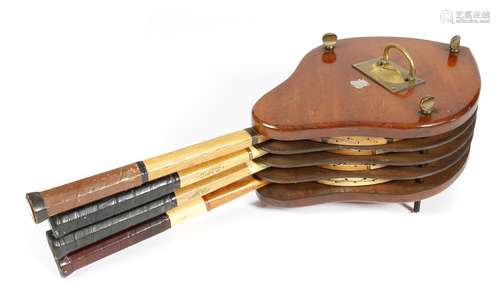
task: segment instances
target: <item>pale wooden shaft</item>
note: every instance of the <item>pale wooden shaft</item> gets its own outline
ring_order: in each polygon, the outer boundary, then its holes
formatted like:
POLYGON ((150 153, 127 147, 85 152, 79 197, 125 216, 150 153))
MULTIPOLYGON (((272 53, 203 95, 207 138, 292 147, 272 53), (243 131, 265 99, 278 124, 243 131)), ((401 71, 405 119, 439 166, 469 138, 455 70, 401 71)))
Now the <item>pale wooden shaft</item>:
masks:
POLYGON ((166 213, 170 220, 171 227, 179 224, 185 221, 199 216, 204 214, 208 211, 205 202, 200 196, 199 198, 195 198, 187 202, 183 205, 172 209, 166 213))
POLYGON ((214 191, 227 185, 265 169, 269 167, 268 166, 251 161, 246 162, 246 163, 228 170, 216 175, 190 185, 175 192, 176 196, 177 204, 180 205, 184 204, 188 200, 202 196, 214 191))
POLYGON ((149 180, 153 180, 167 175, 193 166, 246 148, 252 145, 252 136, 245 130, 234 132, 214 139, 199 143, 188 147, 164 154, 144 160, 144 163, 148 172, 149 180))
POLYGON ((245 194, 264 186, 268 184, 269 182, 262 180, 257 179, 252 176, 249 176, 216 191, 208 194, 203 197, 206 203, 208 211, 227 203, 245 194))
POLYGON ((220 206, 261 187, 268 184, 268 182, 256 179, 251 176, 249 176, 208 194, 201 198, 194 198, 175 208, 170 210, 166 213, 170 220, 171 226, 174 226, 186 221, 202 215, 216 207, 220 206))
POLYGON ((180 178, 180 184, 182 188, 207 178, 218 174, 248 161, 266 154, 266 152, 251 146, 250 147, 228 155, 204 163, 190 168, 179 171, 178 174, 180 178))

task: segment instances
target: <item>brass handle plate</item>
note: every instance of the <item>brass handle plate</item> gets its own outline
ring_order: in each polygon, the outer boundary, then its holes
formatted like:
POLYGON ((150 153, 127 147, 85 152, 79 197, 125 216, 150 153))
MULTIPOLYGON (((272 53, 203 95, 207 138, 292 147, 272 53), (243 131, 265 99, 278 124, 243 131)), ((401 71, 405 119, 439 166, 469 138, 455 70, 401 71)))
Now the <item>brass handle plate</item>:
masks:
POLYGON ((385 46, 382 57, 375 58, 353 64, 353 67, 357 69, 366 75, 380 85, 392 92, 399 92, 408 89, 425 82, 422 78, 417 77, 416 72, 416 68, 414 60, 406 49, 400 45, 396 44, 389 44, 385 46), (405 58, 409 68, 408 70, 389 59, 389 53, 391 49, 397 49, 403 56, 405 58))

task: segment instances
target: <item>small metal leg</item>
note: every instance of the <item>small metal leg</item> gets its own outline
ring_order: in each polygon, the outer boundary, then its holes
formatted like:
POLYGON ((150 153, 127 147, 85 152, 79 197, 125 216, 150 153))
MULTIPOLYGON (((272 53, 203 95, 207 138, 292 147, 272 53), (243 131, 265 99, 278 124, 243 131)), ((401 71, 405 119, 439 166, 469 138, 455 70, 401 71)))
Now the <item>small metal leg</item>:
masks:
POLYGON ((418 213, 420 210, 421 201, 415 201, 414 203, 412 212, 414 213, 418 213))
POLYGON ((411 212, 414 213, 418 213, 420 210, 421 201, 416 201, 414 202, 413 203, 413 208, 410 204, 404 203, 400 204, 411 212))

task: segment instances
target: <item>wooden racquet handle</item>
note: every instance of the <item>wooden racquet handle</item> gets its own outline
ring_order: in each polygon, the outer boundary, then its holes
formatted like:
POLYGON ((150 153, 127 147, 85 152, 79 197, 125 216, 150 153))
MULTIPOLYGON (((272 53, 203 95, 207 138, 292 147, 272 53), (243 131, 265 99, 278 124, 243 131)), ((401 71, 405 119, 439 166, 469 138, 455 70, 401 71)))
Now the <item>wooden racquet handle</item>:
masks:
POLYGON ((53 237, 60 238, 72 232, 93 224, 97 223, 103 220, 122 213, 126 211, 153 201, 171 193, 178 189, 180 184, 179 177, 177 174, 164 177, 135 188, 116 194, 98 201, 82 206, 78 208, 61 213, 49 218, 53 237))
POLYGON ((115 234, 91 245, 74 252, 60 259, 55 259, 58 268, 61 276, 65 277, 77 270, 92 263, 144 240, 171 228, 170 221, 166 214, 161 215, 121 232, 115 234))
POLYGON ((195 203, 177 207, 166 214, 163 214, 142 223, 123 231, 117 233, 95 243, 80 249, 67 255, 60 259, 55 258, 56 264, 62 276, 65 277, 77 270, 99 260, 133 245, 162 232, 183 221, 191 218, 192 215, 197 215, 213 209, 229 202, 243 195, 259 188, 267 184, 267 182, 256 179, 250 176, 222 188, 203 197, 205 211, 202 210, 196 199, 195 203), (172 222, 170 216, 175 217, 172 222))
POLYGON ((79 249, 96 242, 109 236, 145 221, 156 216, 160 215, 177 206, 177 202, 174 194, 170 194, 159 199, 102 221, 76 231, 56 240, 51 231, 47 231, 46 235, 50 247, 54 256, 59 259, 71 252, 79 249))
POLYGON ((26 197, 29 203, 36 223, 40 223, 49 217, 63 212, 98 200, 109 196, 141 185, 145 183, 193 166, 237 151, 262 142, 266 139, 251 128, 239 131, 235 132, 185 148, 141 161, 90 177, 44 191, 28 193, 26 197))
POLYGON ((121 231, 166 212, 179 205, 193 204, 190 201, 198 199, 202 196, 249 176, 268 167, 249 161, 219 174, 167 195, 143 205, 78 230, 70 233, 60 238, 56 238, 52 233, 47 233, 48 241, 50 247, 55 257, 60 258, 69 253, 96 242, 113 234, 121 231))
POLYGON ((59 238, 71 232, 134 208, 152 201, 177 190, 182 187, 184 188, 190 185, 221 173, 265 154, 264 150, 259 150, 253 147, 249 147, 231 154, 204 163, 155 180, 138 187, 111 196, 65 212, 56 215, 49 218, 52 229, 53 237, 59 238))

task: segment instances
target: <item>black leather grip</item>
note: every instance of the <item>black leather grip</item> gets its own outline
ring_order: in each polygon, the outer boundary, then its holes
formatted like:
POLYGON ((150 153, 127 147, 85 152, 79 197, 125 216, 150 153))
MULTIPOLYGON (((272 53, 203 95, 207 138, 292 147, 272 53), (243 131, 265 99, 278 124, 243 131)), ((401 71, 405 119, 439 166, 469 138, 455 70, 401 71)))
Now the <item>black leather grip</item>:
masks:
POLYGON ((175 194, 171 193, 161 198, 123 213, 78 230, 58 239, 54 237, 50 231, 46 232, 49 245, 55 257, 59 259, 69 253, 98 241, 133 226, 160 215, 177 206, 175 194))
POLYGON ((175 191, 180 187, 180 180, 178 175, 175 173, 148 183, 143 185, 108 197, 103 199, 63 213, 50 217, 49 220, 52 230, 53 237, 60 238, 72 232, 126 211, 150 202, 175 191))

